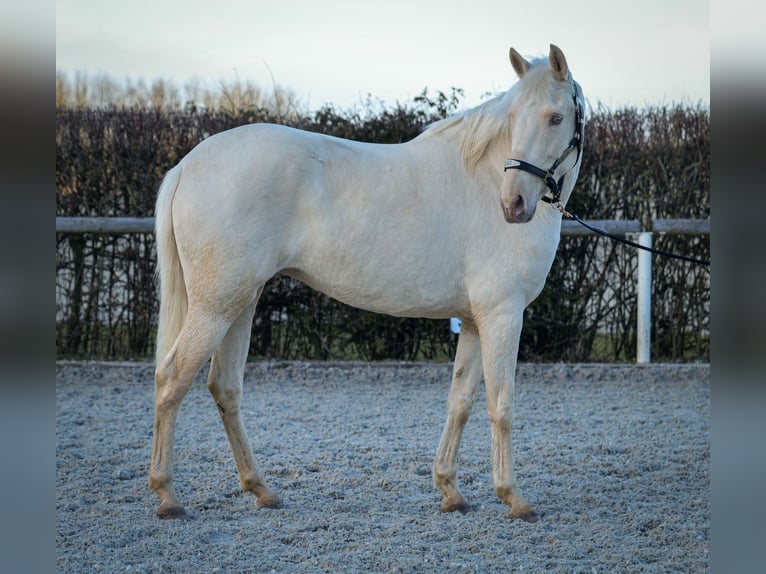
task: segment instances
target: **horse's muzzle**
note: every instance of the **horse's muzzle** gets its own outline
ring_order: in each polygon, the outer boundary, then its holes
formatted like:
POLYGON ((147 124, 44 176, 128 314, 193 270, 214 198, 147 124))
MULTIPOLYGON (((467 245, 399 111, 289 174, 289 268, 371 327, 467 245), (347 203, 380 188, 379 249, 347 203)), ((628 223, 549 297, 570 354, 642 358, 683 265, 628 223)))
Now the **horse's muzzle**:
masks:
POLYGON ((511 223, 525 223, 531 220, 534 215, 536 206, 532 205, 529 210, 527 203, 521 194, 517 194, 512 197, 508 205, 501 197, 500 203, 506 222, 511 223))

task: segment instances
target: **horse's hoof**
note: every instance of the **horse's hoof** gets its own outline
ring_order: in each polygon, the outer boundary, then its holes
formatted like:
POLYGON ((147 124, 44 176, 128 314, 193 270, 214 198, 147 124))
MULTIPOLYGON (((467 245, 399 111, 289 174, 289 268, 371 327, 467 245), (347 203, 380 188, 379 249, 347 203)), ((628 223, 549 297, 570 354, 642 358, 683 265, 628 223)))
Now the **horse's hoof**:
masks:
POLYGON ((458 498, 451 498, 445 499, 442 503, 440 508, 442 512, 453 512, 457 511, 464 514, 468 511, 469 507, 464 498, 461 496, 458 498))
POLYGON ((282 504, 280 499, 277 495, 271 494, 273 495, 265 495, 257 498, 255 502, 255 508, 267 508, 274 509, 281 508, 282 504))
POLYGON ((170 519, 187 520, 189 518, 183 506, 178 504, 168 503, 167 502, 161 504, 157 510, 157 514, 160 519, 170 519))
POLYGON ((539 519, 539 515, 534 512, 531 507, 525 505, 518 509, 514 508, 513 507, 507 516, 510 519, 519 519, 529 523, 536 523, 539 519))

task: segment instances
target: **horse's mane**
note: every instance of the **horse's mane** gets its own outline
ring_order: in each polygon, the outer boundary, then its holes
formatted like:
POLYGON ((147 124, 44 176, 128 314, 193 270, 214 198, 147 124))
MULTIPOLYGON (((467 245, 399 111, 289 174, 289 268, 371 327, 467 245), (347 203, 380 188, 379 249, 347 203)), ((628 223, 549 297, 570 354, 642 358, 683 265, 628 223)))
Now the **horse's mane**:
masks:
POLYGON ((509 137, 510 119, 509 114, 510 106, 513 100, 512 90, 495 97, 476 107, 431 124, 424 132, 424 136, 435 135, 449 131, 454 131, 460 141, 462 158, 466 167, 471 168, 475 166, 484 154, 488 146, 494 141, 505 134, 509 137))
POLYGON ((427 127, 422 135, 427 137, 454 130, 461 143, 461 153, 465 166, 470 169, 476 166, 490 145, 499 138, 507 141, 510 149, 510 110, 513 103, 522 93, 534 98, 540 98, 552 89, 553 75, 547 72, 549 68, 548 58, 539 58, 531 61, 529 69, 522 78, 507 91, 473 108, 434 123, 427 127))

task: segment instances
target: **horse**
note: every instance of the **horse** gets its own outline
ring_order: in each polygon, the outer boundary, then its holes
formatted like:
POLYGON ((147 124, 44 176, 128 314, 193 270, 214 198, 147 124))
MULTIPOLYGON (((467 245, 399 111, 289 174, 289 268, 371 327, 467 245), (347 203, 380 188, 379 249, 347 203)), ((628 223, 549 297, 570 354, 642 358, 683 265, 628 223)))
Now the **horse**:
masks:
POLYGON ((256 508, 280 507, 281 499, 267 484, 253 454, 240 412, 243 379, 254 312, 265 283, 280 272, 349 305, 394 316, 462 319, 448 398, 446 419, 432 469, 433 483, 442 496, 441 511, 466 511, 469 507, 457 484, 457 454, 478 385, 483 377, 491 432, 492 476, 495 495, 509 508, 508 517, 536 521, 537 515, 518 489, 512 448, 515 372, 524 309, 540 294, 557 251, 563 210, 580 171, 583 126, 582 89, 573 79, 562 50, 551 44, 548 58, 527 60, 511 47, 509 59, 518 79, 509 90, 472 108, 432 124, 412 140, 398 144, 362 143, 270 124, 245 125, 216 134, 202 141, 165 175, 158 193, 155 218, 160 301, 155 374, 155 412, 148 486, 161 498, 157 513, 160 518, 183 518, 188 515, 173 489, 173 457, 175 426, 180 405, 198 371, 210 359, 208 384, 232 449, 242 489, 255 495, 256 508), (536 210, 541 198, 561 209, 536 210))

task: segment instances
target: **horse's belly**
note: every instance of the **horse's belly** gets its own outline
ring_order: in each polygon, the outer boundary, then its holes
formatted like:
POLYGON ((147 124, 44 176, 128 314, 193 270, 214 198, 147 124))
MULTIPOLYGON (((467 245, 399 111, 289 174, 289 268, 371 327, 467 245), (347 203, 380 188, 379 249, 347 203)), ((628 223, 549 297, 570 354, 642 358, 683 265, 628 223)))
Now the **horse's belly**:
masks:
POLYGON ((308 272, 296 269, 286 269, 282 273, 296 278, 313 288, 331 297, 354 307, 374 312, 405 317, 446 318, 457 315, 462 315, 466 304, 459 290, 456 277, 447 277, 439 274, 435 277, 420 273, 411 273, 401 269, 390 273, 370 273, 369 268, 362 270, 352 268, 344 271, 337 270, 333 273, 308 272))

